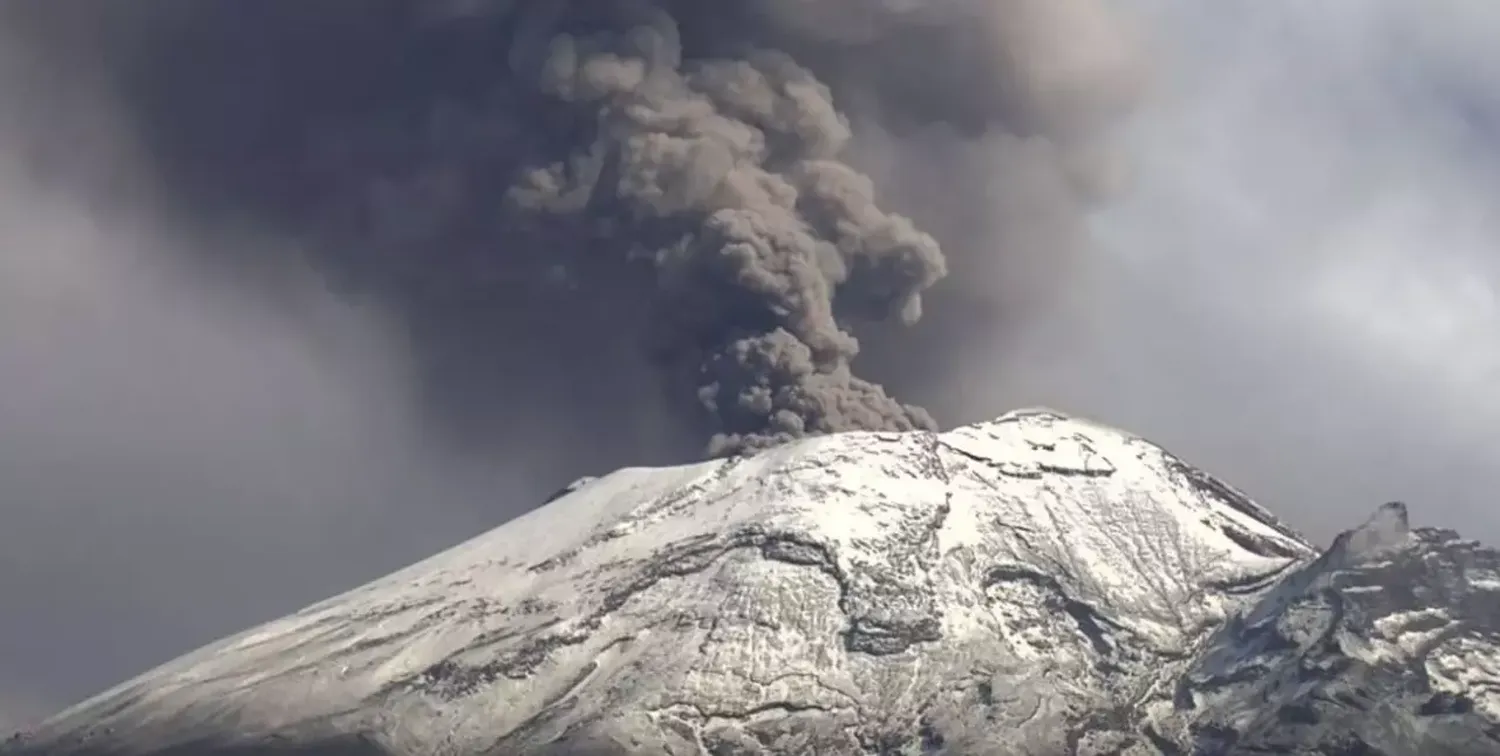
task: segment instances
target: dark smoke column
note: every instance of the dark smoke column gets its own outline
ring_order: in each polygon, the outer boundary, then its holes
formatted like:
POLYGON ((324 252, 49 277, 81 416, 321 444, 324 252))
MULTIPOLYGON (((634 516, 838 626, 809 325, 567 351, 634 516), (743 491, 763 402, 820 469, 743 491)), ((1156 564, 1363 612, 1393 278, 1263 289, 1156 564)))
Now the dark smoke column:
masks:
MULTIPOLYGON (((888 335, 922 318, 924 299, 968 288, 1043 291, 1026 279, 996 288, 998 261, 1070 254, 1049 241, 1023 249, 933 223, 936 237, 878 203, 876 184, 851 161, 882 162, 853 137, 881 134, 885 152, 919 164, 933 145, 977 145, 1003 154, 1014 175, 952 177, 950 185, 907 190, 900 173, 882 173, 881 197, 923 195, 985 215, 996 183, 1010 196, 1038 196, 1035 214, 1006 216, 1006 222, 1071 227, 1111 174, 1096 138, 1133 99, 1136 70, 1132 47, 1097 0, 330 0, 318 3, 236 3, 231 0, 143 0, 118 6, 118 23, 86 25, 104 36, 105 59, 167 183, 195 218, 205 203, 306 241, 300 253, 340 290, 389 311, 414 353, 418 389, 445 430, 524 437, 555 418, 517 409, 538 396, 570 425, 634 421, 642 340, 673 404, 704 420, 710 454, 732 454, 826 431, 933 428, 929 412, 898 401, 856 369, 861 349, 855 333, 888 335)), ((944 332, 931 352, 968 348, 968 325, 933 318, 944 332)))
POLYGON ((517 48, 538 53, 513 59, 518 74, 534 79, 538 89, 593 122, 593 138, 560 159, 534 167, 510 193, 512 207, 538 214, 581 217, 575 222, 609 225, 631 259, 654 267, 655 341, 671 369, 692 374, 698 399, 717 425, 709 452, 722 454, 763 447, 808 434, 857 429, 903 430, 935 426, 926 411, 899 403, 850 369, 859 346, 840 318, 917 320, 922 293, 946 273, 938 243, 907 220, 876 207, 872 182, 837 159, 851 133, 828 88, 784 53, 751 48, 739 58, 684 61, 678 26, 665 10, 617 8, 619 27, 550 35, 544 45, 522 38, 517 48))

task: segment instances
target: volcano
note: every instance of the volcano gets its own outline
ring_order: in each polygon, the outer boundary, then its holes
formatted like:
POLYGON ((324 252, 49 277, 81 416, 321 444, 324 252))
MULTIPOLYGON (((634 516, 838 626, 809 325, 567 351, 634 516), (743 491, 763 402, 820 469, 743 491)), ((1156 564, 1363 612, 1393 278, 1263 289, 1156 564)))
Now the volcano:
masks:
POLYGON ((557 754, 912 755, 1465 754, 1500 754, 1500 554, 1449 531, 1410 527, 1405 505, 1389 504, 1321 550, 1234 488, 1142 438, 1050 410, 1028 410, 945 432, 845 433, 801 440, 757 454, 670 468, 631 468, 573 483, 529 514, 397 573, 184 656, 74 707, 0 747, 4 756, 539 756, 557 754))

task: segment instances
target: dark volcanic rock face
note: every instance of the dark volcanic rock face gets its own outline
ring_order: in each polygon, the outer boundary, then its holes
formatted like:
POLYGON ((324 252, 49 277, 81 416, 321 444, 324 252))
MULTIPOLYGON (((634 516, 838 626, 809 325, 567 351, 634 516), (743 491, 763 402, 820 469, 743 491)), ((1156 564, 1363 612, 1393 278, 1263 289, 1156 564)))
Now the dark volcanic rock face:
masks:
POLYGON ((527 516, 406 570, 180 659, 66 712, 0 753, 19 756, 360 756, 628 754, 835 755, 960 754, 980 756, 1255 754, 1499 754, 1500 687, 1497 555, 1450 533, 1407 529, 1405 509, 1389 505, 1322 554, 1238 492, 1141 439, 1048 412, 1025 412, 945 433, 847 434, 803 441, 753 457, 659 470, 634 469, 575 484, 527 516))
POLYGON ((1217 633, 1192 669, 1176 681, 1178 736, 1198 753, 1256 754, 1500 754, 1500 555, 1445 530, 1407 530, 1405 508, 1388 504, 1365 527, 1342 536, 1329 551, 1264 595, 1255 607, 1217 633))

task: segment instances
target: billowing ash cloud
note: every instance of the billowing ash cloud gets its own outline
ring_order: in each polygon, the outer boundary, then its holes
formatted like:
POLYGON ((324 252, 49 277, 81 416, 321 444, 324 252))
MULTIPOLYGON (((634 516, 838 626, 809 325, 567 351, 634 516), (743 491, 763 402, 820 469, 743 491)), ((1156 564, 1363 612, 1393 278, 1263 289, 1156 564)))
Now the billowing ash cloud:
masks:
POLYGON ((837 159, 850 134, 824 85, 784 53, 750 48, 740 58, 684 61, 678 25, 659 7, 618 13, 619 30, 574 34, 545 29, 546 44, 534 44, 528 27, 515 44, 511 65, 583 137, 559 156, 543 155, 539 165, 524 163, 506 196, 514 226, 568 224, 587 237, 573 254, 608 255, 611 261, 641 261, 653 270, 654 337, 663 362, 696 377, 699 400, 718 425, 712 452, 762 445, 805 434, 858 428, 907 429, 934 425, 925 411, 900 404, 850 370, 859 344, 840 322, 839 314, 882 320, 895 317, 910 322, 920 317, 921 294, 947 272, 937 243, 907 220, 878 208, 870 181, 837 159))
MULTIPOLYGON (((729 3, 517 0, 506 2, 251 4, 155 2, 112 22, 104 43, 147 141, 182 200, 207 215, 227 211, 309 235, 310 260, 344 290, 392 308, 411 330, 433 397, 506 389, 515 376, 622 369, 604 357, 622 341, 638 344, 678 406, 696 410, 712 454, 736 453, 816 432, 934 427, 929 411, 898 401, 857 369, 860 327, 915 323, 947 274, 984 266, 951 258, 935 236, 882 204, 875 182, 851 161, 850 139, 862 130, 900 144, 941 131, 951 143, 1006 137, 1061 180, 1064 192, 1047 214, 1067 219, 1107 187, 1112 171, 1097 136, 1133 101, 1140 70, 1128 39, 1098 0, 741 0, 729 3)), ((939 203, 982 207, 988 199, 956 179, 939 203)), ((969 241, 965 253, 1002 257, 1011 251, 969 241)), ((453 417, 483 428, 470 402, 453 417)))

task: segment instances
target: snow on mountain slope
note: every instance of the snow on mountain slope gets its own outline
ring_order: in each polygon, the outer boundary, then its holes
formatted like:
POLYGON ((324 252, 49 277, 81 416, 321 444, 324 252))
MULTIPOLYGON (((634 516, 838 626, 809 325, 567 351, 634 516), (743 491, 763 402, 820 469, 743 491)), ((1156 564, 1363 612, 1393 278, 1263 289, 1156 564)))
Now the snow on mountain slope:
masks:
MULTIPOLYGON (((1379 593, 1360 584, 1416 538, 1388 514, 1323 555, 1248 499, 1143 439, 1039 409, 939 434, 844 434, 800 441, 753 457, 662 469, 627 469, 576 484, 522 518, 400 572, 176 660, 59 715, 2 753, 62 756, 82 754, 319 753, 430 755, 605 753, 690 754, 1104 754, 1237 753, 1267 710, 1246 710, 1255 695, 1296 705, 1318 686, 1296 676, 1336 639, 1362 655, 1435 664, 1430 687, 1499 685, 1490 641, 1458 630, 1424 642, 1426 596, 1393 599, 1379 611, 1350 612, 1379 593)), ((1480 588, 1464 588, 1465 611, 1478 612, 1480 588)))
POLYGON ((1194 665, 1175 682, 1171 704, 1157 703, 1152 725, 1193 746, 1191 753, 1286 754, 1500 755, 1500 554, 1444 530, 1409 528, 1405 506, 1389 503, 1361 528, 1343 534, 1326 553, 1287 577, 1244 615, 1235 617, 1206 644, 1194 665))

